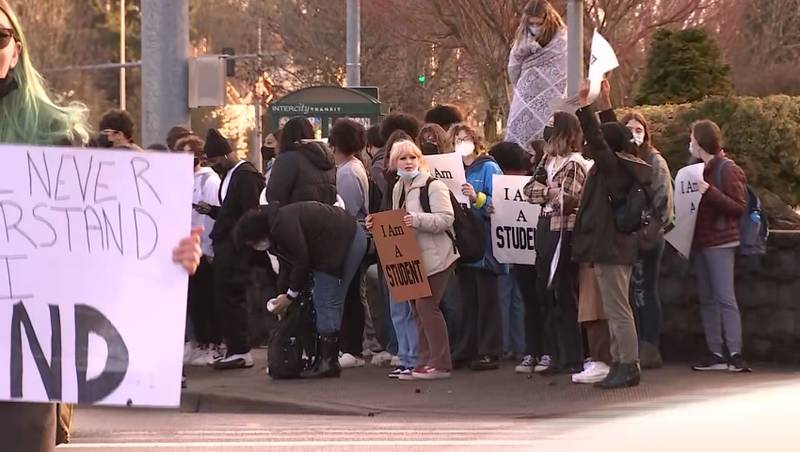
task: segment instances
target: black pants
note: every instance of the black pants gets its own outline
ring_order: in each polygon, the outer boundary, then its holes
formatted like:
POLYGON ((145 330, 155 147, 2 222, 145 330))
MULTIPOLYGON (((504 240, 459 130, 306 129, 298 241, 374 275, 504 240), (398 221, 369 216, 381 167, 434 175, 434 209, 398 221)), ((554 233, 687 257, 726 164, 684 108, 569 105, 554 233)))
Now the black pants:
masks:
POLYGON ((365 311, 361 299, 361 288, 364 271, 362 267, 356 273, 350 283, 344 303, 344 307, 339 342, 341 351, 359 357, 363 355, 363 344, 365 317, 365 311))
POLYGON ((249 280, 250 261, 252 253, 248 248, 237 249, 232 241, 214 242, 215 259, 214 263, 216 296, 218 309, 222 322, 222 332, 229 354, 237 354, 246 353, 250 350, 246 291, 249 280))
POLYGON ((540 306, 537 295, 537 273, 536 266, 532 265, 514 265, 512 268, 512 274, 519 285, 521 290, 525 308, 525 328, 526 354, 536 357, 541 357, 544 353, 544 323, 540 306))
POLYGON ((212 263, 208 261, 207 256, 203 256, 195 274, 189 278, 188 299, 188 312, 194 331, 194 337, 197 343, 201 345, 219 344, 221 340, 220 324, 216 305, 214 268, 212 263))
POLYGON ((577 288, 578 266, 571 259, 571 245, 572 233, 564 231, 562 240, 558 265, 552 286, 548 288, 551 264, 562 232, 550 230, 550 217, 540 217, 536 238, 536 266, 538 271, 537 284, 537 297, 540 302, 544 324, 544 354, 551 355, 557 365, 563 367, 580 365, 583 360, 582 335, 578 321, 577 288))
POLYGON ((499 301, 497 275, 487 270, 468 267, 459 267, 457 276, 460 289, 462 311, 461 316, 462 321, 460 335, 453 354, 455 361, 468 362, 486 354, 495 358, 500 357, 502 344, 501 335, 501 315, 499 301))

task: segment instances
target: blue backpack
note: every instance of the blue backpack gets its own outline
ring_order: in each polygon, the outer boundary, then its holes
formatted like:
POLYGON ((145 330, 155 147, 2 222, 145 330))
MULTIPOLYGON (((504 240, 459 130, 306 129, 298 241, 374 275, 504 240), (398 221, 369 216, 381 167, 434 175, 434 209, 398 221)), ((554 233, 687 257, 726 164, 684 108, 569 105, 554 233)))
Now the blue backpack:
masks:
MULTIPOLYGON (((767 216, 763 213, 761 201, 753 190, 749 183, 746 187, 746 195, 747 207, 740 220, 740 245, 737 253, 744 256, 754 256, 766 254, 767 248, 767 242, 769 234, 769 224, 767 216)), ((724 159, 722 163, 717 166, 713 175, 714 182, 717 187, 722 187, 723 168, 730 164, 734 163, 729 159, 724 159)))

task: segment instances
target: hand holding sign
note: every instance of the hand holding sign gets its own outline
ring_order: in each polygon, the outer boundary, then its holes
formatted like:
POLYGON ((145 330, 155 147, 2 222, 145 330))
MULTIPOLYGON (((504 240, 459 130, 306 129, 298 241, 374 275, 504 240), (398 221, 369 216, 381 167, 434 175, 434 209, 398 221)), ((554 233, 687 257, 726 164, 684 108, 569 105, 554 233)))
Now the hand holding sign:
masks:
POLYGON ((619 62, 613 49, 606 39, 595 29, 592 42, 590 62, 588 76, 590 83, 590 89, 588 97, 589 104, 593 103, 597 98, 601 90, 601 83, 604 79, 607 72, 619 67, 619 62))
POLYGON ((704 163, 699 163, 683 167, 678 173, 675 179, 675 227, 666 234, 665 239, 687 260, 690 256, 697 216, 697 211, 700 201, 708 186, 703 177, 704 163))

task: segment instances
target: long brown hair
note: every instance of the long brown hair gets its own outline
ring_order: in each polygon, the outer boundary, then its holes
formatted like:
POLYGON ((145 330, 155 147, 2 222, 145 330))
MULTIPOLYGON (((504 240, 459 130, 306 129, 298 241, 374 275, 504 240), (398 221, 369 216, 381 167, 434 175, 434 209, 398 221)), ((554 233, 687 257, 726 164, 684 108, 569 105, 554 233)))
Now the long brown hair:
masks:
POLYGON ((645 134, 643 144, 639 150, 644 151, 648 151, 653 148, 652 141, 651 132, 651 128, 650 124, 644 116, 644 115, 637 111, 632 111, 624 116, 620 122, 627 127, 628 122, 633 120, 639 123, 643 126, 645 134))
POLYGON ((418 147, 422 148, 425 142, 433 142, 437 144, 439 154, 449 153, 453 152, 453 146, 452 142, 448 140, 447 133, 440 125, 433 123, 426 123, 420 130, 416 143, 418 147))
POLYGON ((581 148, 583 141, 583 135, 580 123, 578 119, 575 115, 564 112, 555 112, 554 117, 553 133, 545 147, 546 153, 551 156, 565 156, 572 152, 578 152, 581 148))
POLYGON ((448 132, 448 139, 455 147, 455 141, 459 133, 463 131, 471 138, 475 146, 475 154, 480 155, 485 154, 487 151, 484 145, 483 138, 479 135, 477 131, 464 122, 452 125, 448 132))
POLYGON ((516 34, 516 40, 520 40, 527 32, 528 22, 531 17, 537 17, 544 20, 543 30, 540 36, 537 36, 537 42, 543 47, 547 45, 559 31, 566 26, 564 21, 561 16, 548 0, 530 0, 525 7, 516 34))

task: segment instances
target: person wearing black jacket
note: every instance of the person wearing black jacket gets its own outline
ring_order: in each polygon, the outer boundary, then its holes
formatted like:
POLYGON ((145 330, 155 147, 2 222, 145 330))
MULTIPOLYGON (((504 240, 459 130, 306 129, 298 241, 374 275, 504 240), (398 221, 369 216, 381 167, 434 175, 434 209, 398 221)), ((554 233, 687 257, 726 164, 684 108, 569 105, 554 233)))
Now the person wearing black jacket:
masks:
POLYGON ((214 227, 210 235, 215 255, 215 289, 222 319, 223 338, 227 346, 227 352, 224 357, 220 356, 213 364, 214 369, 230 369, 252 367, 254 362, 250 351, 247 304, 245 294, 253 250, 236 248, 233 238, 233 228, 246 211, 259 208, 259 196, 264 187, 264 178, 250 162, 240 159, 228 141, 216 129, 210 129, 207 136, 204 151, 213 168, 224 175, 219 192, 220 207, 212 207, 202 203, 195 208, 201 213, 207 214, 216 220, 214 227))
POLYGON ((316 313, 316 323, 320 347, 313 366, 301 374, 305 378, 339 377, 341 369, 339 363, 339 333, 341 325, 345 298, 350 283, 360 266, 366 252, 367 240, 365 230, 358 226, 356 219, 340 208, 315 201, 303 201, 284 206, 271 203, 259 210, 246 213, 238 223, 236 233, 237 243, 261 251, 268 250, 281 261, 277 287, 280 294, 275 300, 273 313, 281 315, 298 296, 307 282, 309 272, 314 274, 313 302, 316 313))
POLYGON ((615 206, 620 207, 625 201, 632 187, 637 180, 628 163, 647 165, 634 156, 636 151, 631 132, 620 122, 606 122, 601 126, 594 108, 588 102, 588 83, 584 82, 580 94, 582 108, 577 112, 588 147, 588 153, 595 163, 589 173, 584 188, 576 221, 573 243, 573 259, 580 263, 593 264, 603 303, 603 308, 609 319, 613 363, 607 377, 595 385, 601 388, 610 389, 639 385, 640 376, 638 357, 638 341, 632 309, 629 303, 629 293, 631 270, 636 254, 635 235, 619 231, 615 221, 615 206))
POLYGON ((317 201, 332 205, 336 202, 337 191, 336 182, 336 169, 332 154, 323 143, 314 141, 314 130, 307 118, 297 117, 289 120, 282 130, 279 147, 280 151, 272 167, 269 182, 266 188, 266 199, 268 203, 277 203, 284 205, 302 201, 317 201))

